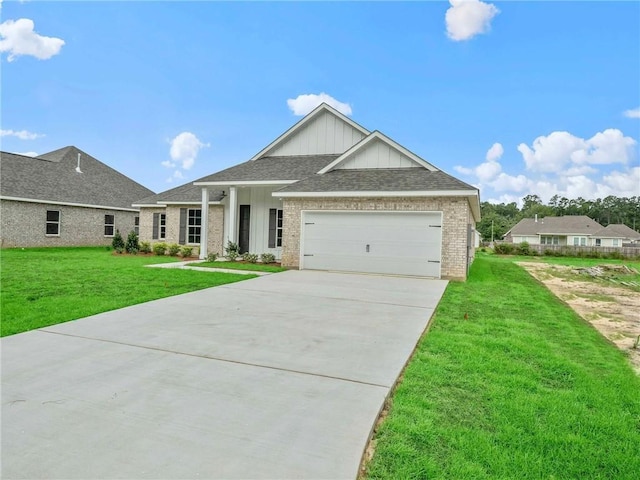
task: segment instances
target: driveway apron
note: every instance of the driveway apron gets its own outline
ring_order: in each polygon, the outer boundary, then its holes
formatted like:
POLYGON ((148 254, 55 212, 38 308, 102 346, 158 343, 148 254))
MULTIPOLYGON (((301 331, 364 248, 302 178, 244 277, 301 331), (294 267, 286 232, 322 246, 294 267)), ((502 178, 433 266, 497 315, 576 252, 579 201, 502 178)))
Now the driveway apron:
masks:
POLYGON ((383 403, 429 321, 446 287, 446 281, 415 278, 304 271, 290 271, 158 300, 2 339, 2 478, 129 479, 191 478, 260 479, 355 479, 361 456, 383 403))

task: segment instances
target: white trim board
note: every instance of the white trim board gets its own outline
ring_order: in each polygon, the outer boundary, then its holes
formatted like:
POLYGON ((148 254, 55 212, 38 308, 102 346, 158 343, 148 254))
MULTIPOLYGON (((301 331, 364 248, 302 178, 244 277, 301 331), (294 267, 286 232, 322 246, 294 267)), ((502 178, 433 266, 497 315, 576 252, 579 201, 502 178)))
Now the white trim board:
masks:
POLYGON ((107 210, 111 210, 133 212, 139 212, 139 210, 135 208, 128 208, 108 206, 76 203, 70 202, 66 202, 35 199, 16 197, 4 196, 0 196, 0 200, 7 200, 12 201, 34 203, 54 205, 70 206, 86 208, 91 208, 107 210))
POLYGON ((199 186, 233 186, 237 187, 248 186, 260 186, 283 185, 287 185, 295 183, 300 180, 279 180, 257 181, 249 181, 231 180, 231 181, 195 182, 194 181, 194 185, 199 186))
POLYGON ((282 198, 289 198, 308 197, 312 198, 325 197, 365 197, 369 198, 374 197, 425 197, 444 196, 448 197, 453 196, 460 197, 479 196, 476 190, 435 190, 433 191, 351 191, 311 192, 273 192, 271 196, 282 198))

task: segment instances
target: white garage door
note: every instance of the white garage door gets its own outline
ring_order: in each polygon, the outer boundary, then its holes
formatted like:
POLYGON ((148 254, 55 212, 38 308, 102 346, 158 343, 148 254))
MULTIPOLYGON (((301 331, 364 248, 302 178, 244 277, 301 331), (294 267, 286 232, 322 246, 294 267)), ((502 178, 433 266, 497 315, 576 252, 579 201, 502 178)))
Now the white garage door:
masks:
POLYGON ((301 268, 310 269, 406 275, 440 277, 440 270, 442 235, 442 212, 350 212, 303 212, 303 222, 301 268))

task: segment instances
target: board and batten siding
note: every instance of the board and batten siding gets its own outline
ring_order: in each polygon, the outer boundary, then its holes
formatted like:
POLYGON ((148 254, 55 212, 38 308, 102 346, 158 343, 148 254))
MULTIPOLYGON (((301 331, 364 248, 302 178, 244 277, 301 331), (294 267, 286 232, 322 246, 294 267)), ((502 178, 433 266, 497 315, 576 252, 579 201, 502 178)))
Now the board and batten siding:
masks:
POLYGON ((336 169, 365 169, 388 168, 409 168, 418 166, 414 161, 400 152, 381 141, 377 139, 368 144, 362 149, 354 153, 336 167, 336 169))
POLYGON ((269 151, 266 155, 271 156, 306 155, 323 154, 341 154, 363 139, 365 135, 347 123, 328 112, 324 112, 307 124, 303 126, 301 130, 295 133, 288 140, 269 151))

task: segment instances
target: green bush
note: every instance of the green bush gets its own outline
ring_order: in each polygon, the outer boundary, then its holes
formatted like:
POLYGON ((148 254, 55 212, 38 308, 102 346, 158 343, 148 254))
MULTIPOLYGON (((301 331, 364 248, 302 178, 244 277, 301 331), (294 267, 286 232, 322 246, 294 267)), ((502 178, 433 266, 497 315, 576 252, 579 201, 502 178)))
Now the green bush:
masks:
POLYGON ((526 242, 522 242, 518 244, 517 244, 515 248, 518 255, 522 255, 526 256, 531 255, 530 243, 526 242))
POLYGON ((247 252, 242 255, 243 260, 248 263, 257 263, 258 259, 258 255, 253 253, 249 253, 247 252))
POLYGON ((190 247, 186 246, 181 248, 181 256, 185 258, 190 257, 191 257, 193 251, 193 247, 190 247))
POLYGON ((229 261, 234 261, 238 258, 239 254, 239 249, 238 244, 230 241, 228 241, 227 246, 225 250, 225 255, 229 261))
POLYGON ((175 243, 168 245, 168 254, 171 256, 176 256, 180 253, 181 249, 180 245, 179 245, 175 243))
POLYGON ((214 262, 216 261, 218 257, 218 253, 214 252, 208 254, 207 259, 208 262, 214 262))
POLYGON ((139 241, 138 240, 138 236, 135 231, 131 231, 128 235, 127 240, 125 245, 125 249, 128 253, 133 254, 137 254, 140 249, 139 241))
POLYGON ((512 243, 496 243, 494 246, 494 251, 496 254, 509 255, 514 253, 515 247, 512 243))
POLYGON ((152 252, 151 243, 149 242, 144 241, 139 243, 139 251, 143 253, 150 253, 152 252))
POLYGON ((264 264, 268 264, 276 262, 275 261, 275 255, 270 253, 264 253, 260 255, 261 262, 264 264))
POLYGON ((153 245, 153 250, 154 254, 158 256, 162 256, 165 255, 168 247, 166 243, 164 242, 160 242, 153 245))
POLYGON ((117 229, 114 237, 112 241, 112 246, 116 252, 121 253, 123 252, 125 247, 125 243, 119 231, 117 229))

